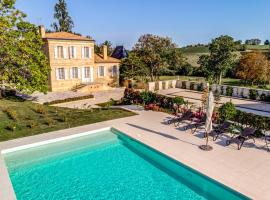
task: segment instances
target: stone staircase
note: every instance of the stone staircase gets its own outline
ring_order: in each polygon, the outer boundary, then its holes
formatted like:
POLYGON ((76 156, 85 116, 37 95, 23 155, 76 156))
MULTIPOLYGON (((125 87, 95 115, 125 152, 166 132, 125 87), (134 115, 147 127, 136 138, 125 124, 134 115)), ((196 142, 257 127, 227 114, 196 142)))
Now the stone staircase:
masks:
POLYGON ((112 89, 111 87, 104 84, 98 83, 87 83, 89 84, 84 83, 82 84, 77 85, 73 88, 72 89, 73 92, 88 93, 96 92, 97 91, 108 90, 112 89))

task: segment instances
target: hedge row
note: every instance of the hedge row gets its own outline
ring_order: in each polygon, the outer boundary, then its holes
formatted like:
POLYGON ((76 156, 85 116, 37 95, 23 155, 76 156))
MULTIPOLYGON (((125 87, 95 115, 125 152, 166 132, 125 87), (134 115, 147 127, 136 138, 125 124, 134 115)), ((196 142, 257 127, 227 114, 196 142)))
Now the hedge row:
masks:
POLYGON ((245 126, 250 126, 255 128, 260 132, 263 130, 270 130, 270 118, 253 114, 254 113, 248 113, 243 111, 237 110, 236 111, 235 105, 230 102, 228 102, 224 104, 219 108, 219 116, 222 121, 227 120, 231 120, 236 122, 240 125, 245 126))
POLYGON ((62 103, 75 101, 87 99, 91 98, 95 98, 94 97, 91 93, 91 95, 87 95, 83 96, 74 97, 63 99, 56 100, 49 102, 45 102, 44 105, 50 105, 62 103))
POLYGON ((142 92, 133 90, 134 89, 126 89, 124 93, 124 96, 122 100, 122 104, 130 105, 133 104, 145 104, 143 105, 152 104, 150 103, 156 104, 162 108, 167 109, 173 109, 173 105, 176 104, 177 104, 181 105, 186 103, 182 97, 169 97, 151 92, 147 91, 142 92))

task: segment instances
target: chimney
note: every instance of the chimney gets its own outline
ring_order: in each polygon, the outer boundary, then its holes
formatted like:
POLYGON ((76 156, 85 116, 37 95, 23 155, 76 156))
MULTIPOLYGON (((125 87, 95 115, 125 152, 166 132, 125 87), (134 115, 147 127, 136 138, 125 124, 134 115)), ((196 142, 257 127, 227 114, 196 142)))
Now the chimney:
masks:
POLYGON ((42 38, 45 38, 45 33, 46 35, 45 28, 44 26, 43 26, 39 26, 39 31, 42 38))
POLYGON ((107 60, 108 56, 108 51, 107 47, 108 49, 107 45, 103 45, 103 59, 106 60, 107 60))

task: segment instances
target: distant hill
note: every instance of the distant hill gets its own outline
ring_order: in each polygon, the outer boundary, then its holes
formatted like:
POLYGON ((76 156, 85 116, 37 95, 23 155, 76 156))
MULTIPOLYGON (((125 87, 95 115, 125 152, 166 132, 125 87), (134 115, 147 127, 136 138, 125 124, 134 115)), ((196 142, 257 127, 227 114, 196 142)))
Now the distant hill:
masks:
POLYGON ((208 53, 209 51, 209 47, 207 46, 192 46, 188 47, 185 47, 181 48, 181 50, 184 54, 189 53, 187 54, 192 53, 208 53))
MULTIPOLYGON (((209 52, 209 47, 207 46, 187 46, 189 47, 184 47, 180 48, 184 56, 187 60, 187 62, 191 64, 192 66, 196 67, 200 66, 198 64, 199 57, 202 55, 210 53, 209 52)), ((264 52, 268 52, 270 50, 270 46, 268 45, 246 45, 246 51, 239 51, 237 52, 238 56, 239 56, 244 53, 252 51, 257 50, 264 52)))

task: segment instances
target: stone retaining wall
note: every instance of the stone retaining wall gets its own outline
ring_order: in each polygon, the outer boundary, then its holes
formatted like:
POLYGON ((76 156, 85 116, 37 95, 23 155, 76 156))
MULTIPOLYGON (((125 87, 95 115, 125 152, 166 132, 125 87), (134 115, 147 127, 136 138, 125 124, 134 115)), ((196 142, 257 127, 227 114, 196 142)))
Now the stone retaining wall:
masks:
MULTIPOLYGON (((231 96, 241 98, 251 98, 250 93, 251 91, 255 92, 256 96, 256 100, 261 100, 261 96, 264 94, 266 96, 270 96, 270 90, 257 89, 253 89, 251 88, 234 86, 222 85, 213 84, 212 86, 211 84, 212 91, 219 91, 220 94, 226 96, 231 96)), ((190 90, 200 91, 204 90, 202 89, 208 86, 206 82, 198 82, 182 80, 166 80, 168 81, 164 81, 150 82, 148 84, 148 89, 149 91, 153 91, 164 90, 172 88, 180 88, 190 90)))

